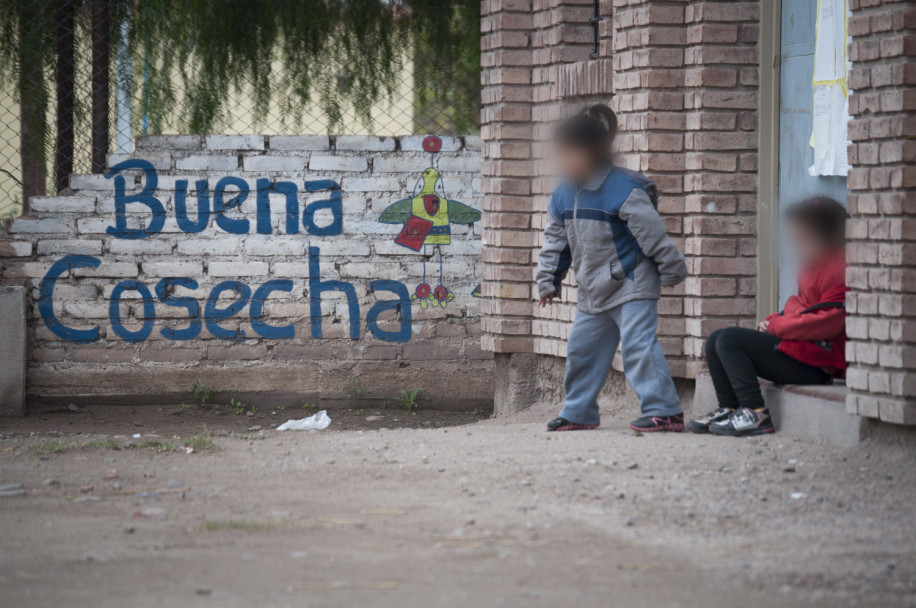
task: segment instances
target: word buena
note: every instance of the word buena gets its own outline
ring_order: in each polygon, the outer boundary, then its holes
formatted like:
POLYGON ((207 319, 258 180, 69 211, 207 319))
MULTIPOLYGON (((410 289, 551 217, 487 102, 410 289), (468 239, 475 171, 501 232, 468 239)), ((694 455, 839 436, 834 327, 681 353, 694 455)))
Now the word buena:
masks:
MULTIPOLYGON (((204 328, 216 338, 234 341, 242 341, 256 336, 246 336, 244 330, 226 328, 225 323, 247 310, 251 328, 260 338, 289 339, 296 337, 294 324, 278 325, 269 323, 264 314, 265 300, 275 292, 293 292, 293 280, 271 279, 254 288, 238 280, 227 280, 213 286, 203 303, 195 297, 173 295, 176 288, 197 290, 199 282, 192 277, 167 277, 151 287, 135 279, 126 279, 116 284, 110 296, 108 317, 114 334, 129 343, 146 341, 153 331, 156 319, 156 303, 187 310, 187 325, 179 328, 163 327, 159 331, 165 339, 180 341, 197 339, 204 328), (143 312, 140 329, 130 329, 124 325, 121 315, 121 301, 127 291, 138 293, 143 312)), ((105 230, 113 237, 124 239, 150 238, 163 230, 166 217, 165 205, 155 196, 159 178, 150 162, 139 159, 131 159, 115 165, 105 177, 114 179, 115 222, 105 230), (144 205, 151 213, 144 228, 128 228, 127 208, 132 205, 144 205), (127 182, 121 171, 142 170, 145 176, 144 188, 137 194, 127 194, 127 182)), ((327 199, 309 203, 300 211, 297 186, 291 182, 271 182, 267 178, 256 181, 256 214, 254 226, 257 233, 269 235, 272 231, 269 194, 285 194, 285 229, 287 234, 299 234, 300 225, 310 236, 340 235, 343 230, 342 197, 339 185, 332 180, 304 181, 305 192, 331 191, 327 199), (314 221, 315 212, 328 209, 333 218, 330 224, 319 226, 314 221)), ((250 194, 248 182, 242 178, 227 176, 218 180, 211 197, 206 180, 196 181, 197 210, 195 219, 189 216, 187 208, 188 181, 176 181, 175 212, 178 228, 187 233, 199 233, 208 227, 212 215, 218 228, 230 234, 245 234, 251 231, 250 219, 226 216, 225 211, 238 208, 250 194)), ((408 342, 412 334, 411 300, 407 287, 399 281, 383 279, 370 281, 370 292, 391 292, 396 298, 376 301, 366 313, 366 328, 375 338, 390 342, 408 342), (379 317, 390 310, 400 321, 397 331, 379 327, 379 317)), ((67 255, 55 262, 43 277, 40 287, 39 312, 47 328, 63 340, 82 343, 100 340, 99 326, 88 329, 73 328, 63 323, 54 313, 54 293, 57 282, 72 270, 98 268, 102 261, 90 255, 67 255)), ((309 280, 308 287, 311 338, 322 338, 321 295, 332 290, 343 293, 347 298, 350 339, 360 338, 360 306, 355 287, 346 281, 321 279, 320 248, 312 246, 308 249, 309 280)))
MULTIPOLYGON (((308 203, 300 213, 298 196, 299 190, 295 183, 286 181, 272 183, 269 179, 261 178, 256 181, 255 193, 256 205, 255 231, 260 234, 272 234, 270 194, 282 194, 285 198, 285 229, 287 234, 298 234, 300 225, 312 236, 329 236, 343 234, 342 194, 339 186, 334 180, 313 180, 304 182, 304 192, 330 191, 329 198, 308 203), (315 213, 327 209, 334 218, 329 225, 319 226, 315 223, 315 213)), ((142 159, 131 159, 112 166, 106 178, 114 178, 115 225, 106 230, 113 237, 124 239, 137 239, 148 238, 162 231, 166 218, 165 206, 155 195, 158 184, 158 175, 152 164, 142 159), (138 204, 148 207, 150 214, 149 222, 144 228, 128 228, 127 206, 138 204), (121 171, 142 170, 145 176, 144 187, 138 194, 127 194, 127 182, 121 171)), ((211 197, 208 180, 198 180, 195 185, 196 195, 196 218, 189 215, 187 203, 189 184, 187 180, 178 180, 175 185, 174 205, 177 225, 184 233, 200 233, 208 227, 212 215, 218 228, 229 234, 246 234, 251 232, 251 221, 246 218, 231 217, 225 213, 241 206, 251 194, 248 181, 239 177, 225 176, 216 183, 211 197)))

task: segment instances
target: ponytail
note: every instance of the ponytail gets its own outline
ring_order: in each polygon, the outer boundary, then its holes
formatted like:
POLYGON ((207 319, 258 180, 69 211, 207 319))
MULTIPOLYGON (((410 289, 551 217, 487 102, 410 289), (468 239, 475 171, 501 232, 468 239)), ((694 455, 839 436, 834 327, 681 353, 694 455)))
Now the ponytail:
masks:
POLYGON ((561 123, 556 133, 555 139, 562 144, 577 148, 585 149, 594 154, 597 161, 606 162, 610 160, 612 145, 617 133, 618 123, 616 113, 604 104, 596 104, 587 107, 580 113, 569 118, 561 123))
POLYGON ((615 112, 607 106, 603 104, 596 104, 586 108, 584 112, 586 115, 602 122, 606 129, 608 134, 608 144, 610 144, 616 136, 618 123, 615 112))

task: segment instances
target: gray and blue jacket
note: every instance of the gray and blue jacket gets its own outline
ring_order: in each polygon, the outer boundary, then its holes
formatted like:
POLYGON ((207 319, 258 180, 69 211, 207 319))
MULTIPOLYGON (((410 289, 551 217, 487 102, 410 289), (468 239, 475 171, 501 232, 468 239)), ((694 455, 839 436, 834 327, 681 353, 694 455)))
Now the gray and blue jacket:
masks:
POLYGON ((564 182, 554 192, 548 208, 548 220, 536 278, 540 298, 560 291, 562 282, 570 267, 574 268, 578 289, 578 307, 581 311, 594 314, 636 299, 659 299, 661 286, 676 285, 687 278, 687 270, 684 257, 667 234, 663 220, 657 211, 657 190, 655 184, 643 175, 620 167, 613 167, 579 188, 564 182))

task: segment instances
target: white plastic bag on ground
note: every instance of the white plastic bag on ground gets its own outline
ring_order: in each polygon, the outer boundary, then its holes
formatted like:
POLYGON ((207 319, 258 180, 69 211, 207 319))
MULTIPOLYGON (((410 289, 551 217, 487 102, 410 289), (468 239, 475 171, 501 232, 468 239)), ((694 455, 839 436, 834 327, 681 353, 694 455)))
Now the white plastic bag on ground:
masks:
POLYGON ((330 425, 331 420, 324 409, 311 416, 298 420, 289 420, 285 423, 277 427, 277 431, 292 430, 321 430, 326 428, 330 425))

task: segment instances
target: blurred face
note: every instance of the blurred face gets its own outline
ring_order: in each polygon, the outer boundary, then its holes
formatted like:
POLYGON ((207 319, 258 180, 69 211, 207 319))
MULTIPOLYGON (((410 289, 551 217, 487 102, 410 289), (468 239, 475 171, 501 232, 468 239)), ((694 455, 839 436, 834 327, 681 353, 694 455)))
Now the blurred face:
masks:
POLYGON ((819 261, 825 256, 830 253, 834 246, 833 244, 826 241, 807 226, 801 222, 797 221, 793 221, 789 223, 790 237, 794 252, 802 267, 809 266, 819 261))
POLYGON ((561 142, 557 144, 556 153, 557 168, 562 176, 578 184, 583 184, 591 178, 597 168, 593 156, 587 150, 580 147, 574 147, 561 142))

